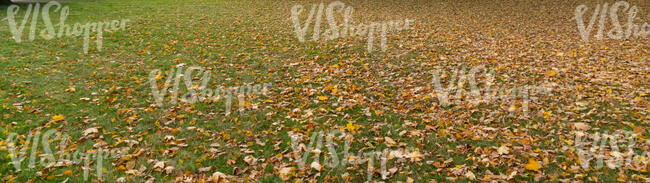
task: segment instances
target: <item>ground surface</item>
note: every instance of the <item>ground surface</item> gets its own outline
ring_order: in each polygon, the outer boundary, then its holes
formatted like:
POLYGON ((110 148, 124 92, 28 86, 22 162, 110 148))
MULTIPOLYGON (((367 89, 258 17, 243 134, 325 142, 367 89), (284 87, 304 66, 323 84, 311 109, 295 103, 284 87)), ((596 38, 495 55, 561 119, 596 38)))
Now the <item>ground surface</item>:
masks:
MULTIPOLYGON (((348 136, 350 159, 360 158, 357 153, 388 150, 396 152, 387 163, 387 181, 559 181, 647 181, 647 161, 613 168, 595 168, 595 160, 588 169, 580 167, 574 140, 577 131, 593 134, 625 130, 640 134, 633 149, 639 154, 650 149, 647 142, 650 82, 648 47, 650 38, 629 40, 582 41, 573 16, 580 2, 550 1, 511 2, 493 1, 365 1, 343 2, 355 9, 354 23, 415 18, 415 25, 412 29, 389 34, 387 52, 367 52, 365 37, 349 37, 326 41, 297 41, 290 18, 292 5, 305 5, 305 17, 313 2, 200 0, 194 1, 159 0, 64 2, 70 8, 69 23, 130 19, 127 30, 104 33, 103 50, 99 51, 92 43, 88 54, 83 54, 81 37, 66 37, 17 43, 13 40, 6 19, 0 23, 0 115, 2 132, 0 177, 6 182, 83 182, 83 163, 28 168, 31 148, 29 134, 52 129, 70 136, 63 151, 53 147, 54 154, 96 151, 100 148, 121 154, 103 160, 102 179, 106 182, 182 181, 197 182, 224 177, 233 181, 277 182, 287 180, 345 182, 368 181, 367 163, 359 162, 331 168, 321 160, 314 167, 313 158, 309 158, 305 169, 300 170, 292 147, 308 146, 313 133, 341 130, 348 136), (272 83, 267 95, 251 96, 241 112, 236 102, 231 114, 226 117, 225 101, 155 105, 148 74, 156 68, 166 72, 157 81, 164 81, 170 70, 181 65, 198 66, 211 70, 215 78, 209 83, 209 87, 272 83), (524 113, 523 100, 493 100, 473 105, 466 94, 451 100, 460 102, 444 107, 440 104, 432 78, 434 72, 471 68, 481 65, 495 72, 495 87, 502 89, 530 86, 549 88, 530 99, 528 115, 524 113), (21 171, 14 169, 10 148, 27 148, 21 171), (7 138, 12 133, 21 134, 11 143, 7 138), (292 143, 290 135, 301 141, 292 143)), ((637 23, 650 22, 650 3, 642 1, 629 1, 640 9, 637 23)), ((345 140, 335 139, 333 148, 341 158, 345 140)), ((98 179, 95 159, 88 170, 90 180, 98 179)), ((378 169, 370 175, 373 181, 383 180, 378 169)), ((323 146, 321 158, 333 151, 323 146)), ((5 18, 8 9, 1 7, 0 17, 5 18)), ((597 3, 586 3, 592 12, 597 3)), ((441 79, 447 87, 450 76, 441 79)), ((380 169, 380 162, 375 160, 374 167, 380 169)), ((51 142, 58 147, 60 138, 51 142)), ((21 5, 21 16, 27 5, 21 5)))

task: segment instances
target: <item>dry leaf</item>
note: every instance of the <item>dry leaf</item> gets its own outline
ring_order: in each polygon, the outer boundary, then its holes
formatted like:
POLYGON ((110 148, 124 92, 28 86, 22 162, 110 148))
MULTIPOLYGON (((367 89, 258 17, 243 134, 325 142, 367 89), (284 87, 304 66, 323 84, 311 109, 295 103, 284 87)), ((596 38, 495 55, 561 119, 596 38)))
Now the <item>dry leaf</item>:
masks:
POLYGON ((83 134, 85 136, 89 136, 87 135, 98 133, 98 129, 96 128, 89 128, 85 130, 84 129, 83 134))
POLYGON ((526 170, 537 171, 541 168, 541 167, 538 161, 533 158, 529 158, 528 161, 528 163, 524 165, 524 167, 526 170))
POLYGON ((65 117, 63 115, 59 114, 60 115, 56 115, 52 117, 52 120, 56 122, 58 122, 64 120, 65 117))
POLYGON ((504 145, 500 146, 497 150, 497 151, 499 155, 508 154, 509 152, 509 148, 507 146, 504 145))
POLYGON ((293 172, 294 168, 292 167, 283 167, 285 168, 281 168, 279 172, 280 176, 281 179, 285 181, 289 180, 293 175, 293 172))
POLYGON ((573 123, 573 126, 575 130, 583 131, 587 131, 588 130, 592 128, 587 124, 585 123, 573 123))
POLYGON ((220 183, 229 182, 226 175, 220 172, 214 172, 211 177, 213 182, 216 183, 220 183))
POLYGON ((321 166, 318 162, 314 161, 310 164, 310 166, 311 168, 316 170, 319 171, 321 170, 321 166))

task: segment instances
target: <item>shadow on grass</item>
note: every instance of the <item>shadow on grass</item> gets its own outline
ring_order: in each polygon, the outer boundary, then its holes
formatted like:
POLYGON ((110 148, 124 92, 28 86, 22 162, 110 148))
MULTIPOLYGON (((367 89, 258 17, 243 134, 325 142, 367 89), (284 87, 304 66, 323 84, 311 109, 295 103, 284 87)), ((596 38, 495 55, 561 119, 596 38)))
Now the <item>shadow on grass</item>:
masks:
POLYGON ((0 0, 0 6, 5 6, 9 5, 13 3, 11 0, 0 0))
MULTIPOLYGON (((7 7, 11 5, 17 5, 21 7, 25 6, 25 7, 30 4, 39 3, 46 3, 49 1, 39 1, 21 0, 0 0, 0 7, 7 7)), ((61 2, 60 0, 59 2, 61 2)))

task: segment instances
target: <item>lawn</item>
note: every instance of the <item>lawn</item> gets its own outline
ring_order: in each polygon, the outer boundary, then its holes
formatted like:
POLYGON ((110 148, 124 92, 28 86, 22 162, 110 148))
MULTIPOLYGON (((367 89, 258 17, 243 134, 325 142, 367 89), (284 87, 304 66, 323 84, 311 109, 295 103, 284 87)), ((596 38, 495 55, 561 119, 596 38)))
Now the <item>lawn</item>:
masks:
MULTIPOLYGON (((650 65, 648 37, 613 39, 607 35, 613 25, 609 21, 603 31, 604 39, 598 41, 598 19, 585 42, 576 19, 576 10, 582 3, 589 9, 583 17, 586 28, 599 2, 554 0, 505 2, 499 1, 412 0, 342 1, 330 13, 326 10, 335 1, 323 1, 322 18, 314 1, 228 0, 113 0, 109 1, 66 1, 44 13, 38 10, 39 19, 25 18, 30 4, 20 3, 15 7, 0 6, 0 179, 4 182, 332 182, 491 182, 573 182, 647 182, 650 144, 647 131, 650 123, 650 65), (350 28, 334 37, 326 14, 331 13, 338 24, 343 24, 347 6, 350 10, 350 28), (80 26, 79 34, 60 32, 58 25, 63 7, 70 9, 65 22, 73 33, 77 22, 80 26), (114 23, 120 28, 96 32, 100 22, 114 23), (26 22, 21 34, 12 33, 11 20, 18 26, 26 22), (47 13, 56 29, 50 32, 43 18, 47 13), (373 36, 363 30, 373 23, 377 25, 373 36), (312 24, 305 26, 313 6, 315 11, 312 24), (387 29, 384 44, 381 35, 384 24, 387 29), (297 28, 307 30, 301 36, 297 28)), ((642 0, 626 2, 639 8, 634 22, 642 28, 650 21, 650 4, 642 0)), ((620 7, 621 24, 626 24, 628 15, 620 7)))

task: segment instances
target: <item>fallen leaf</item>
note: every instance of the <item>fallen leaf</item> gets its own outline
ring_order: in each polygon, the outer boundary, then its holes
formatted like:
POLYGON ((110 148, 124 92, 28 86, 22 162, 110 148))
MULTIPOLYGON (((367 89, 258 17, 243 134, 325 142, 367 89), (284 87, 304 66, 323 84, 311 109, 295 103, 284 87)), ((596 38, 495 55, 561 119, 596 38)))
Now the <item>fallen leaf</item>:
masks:
POLYGON ((310 166, 312 168, 318 171, 322 170, 321 169, 321 165, 317 162, 315 161, 311 163, 310 166))
POLYGON ((280 173, 280 178, 285 181, 289 180, 293 175, 293 168, 291 167, 285 167, 281 169, 280 168, 279 175, 280 173))
POLYGON ((504 145, 500 146, 497 150, 497 151, 499 155, 508 154, 509 152, 509 148, 507 146, 504 145))
POLYGON ((524 165, 524 168, 528 170, 534 171, 538 171, 541 167, 539 163, 536 159, 532 158, 529 158, 528 161, 528 163, 524 165))
POLYGON ((592 128, 587 124, 585 123, 573 123, 573 125, 572 125, 575 130, 584 131, 586 131, 592 128))
POLYGON ((220 172, 214 172, 211 177, 213 182, 215 183, 228 182, 227 177, 226 175, 220 172))
POLYGON ((385 137, 384 140, 385 140, 385 144, 389 146, 395 146, 397 144, 393 139, 389 137, 385 137))
POLYGON ((52 117, 52 120, 56 122, 58 122, 64 120, 65 117, 63 115, 59 114, 60 115, 56 115, 52 117))
POLYGON ((83 133, 84 136, 87 136, 91 134, 98 133, 98 132, 97 128, 90 128, 83 131, 83 133))
POLYGON ((72 176, 72 172, 73 174, 72 170, 68 170, 64 171, 63 175, 68 176, 72 176))

